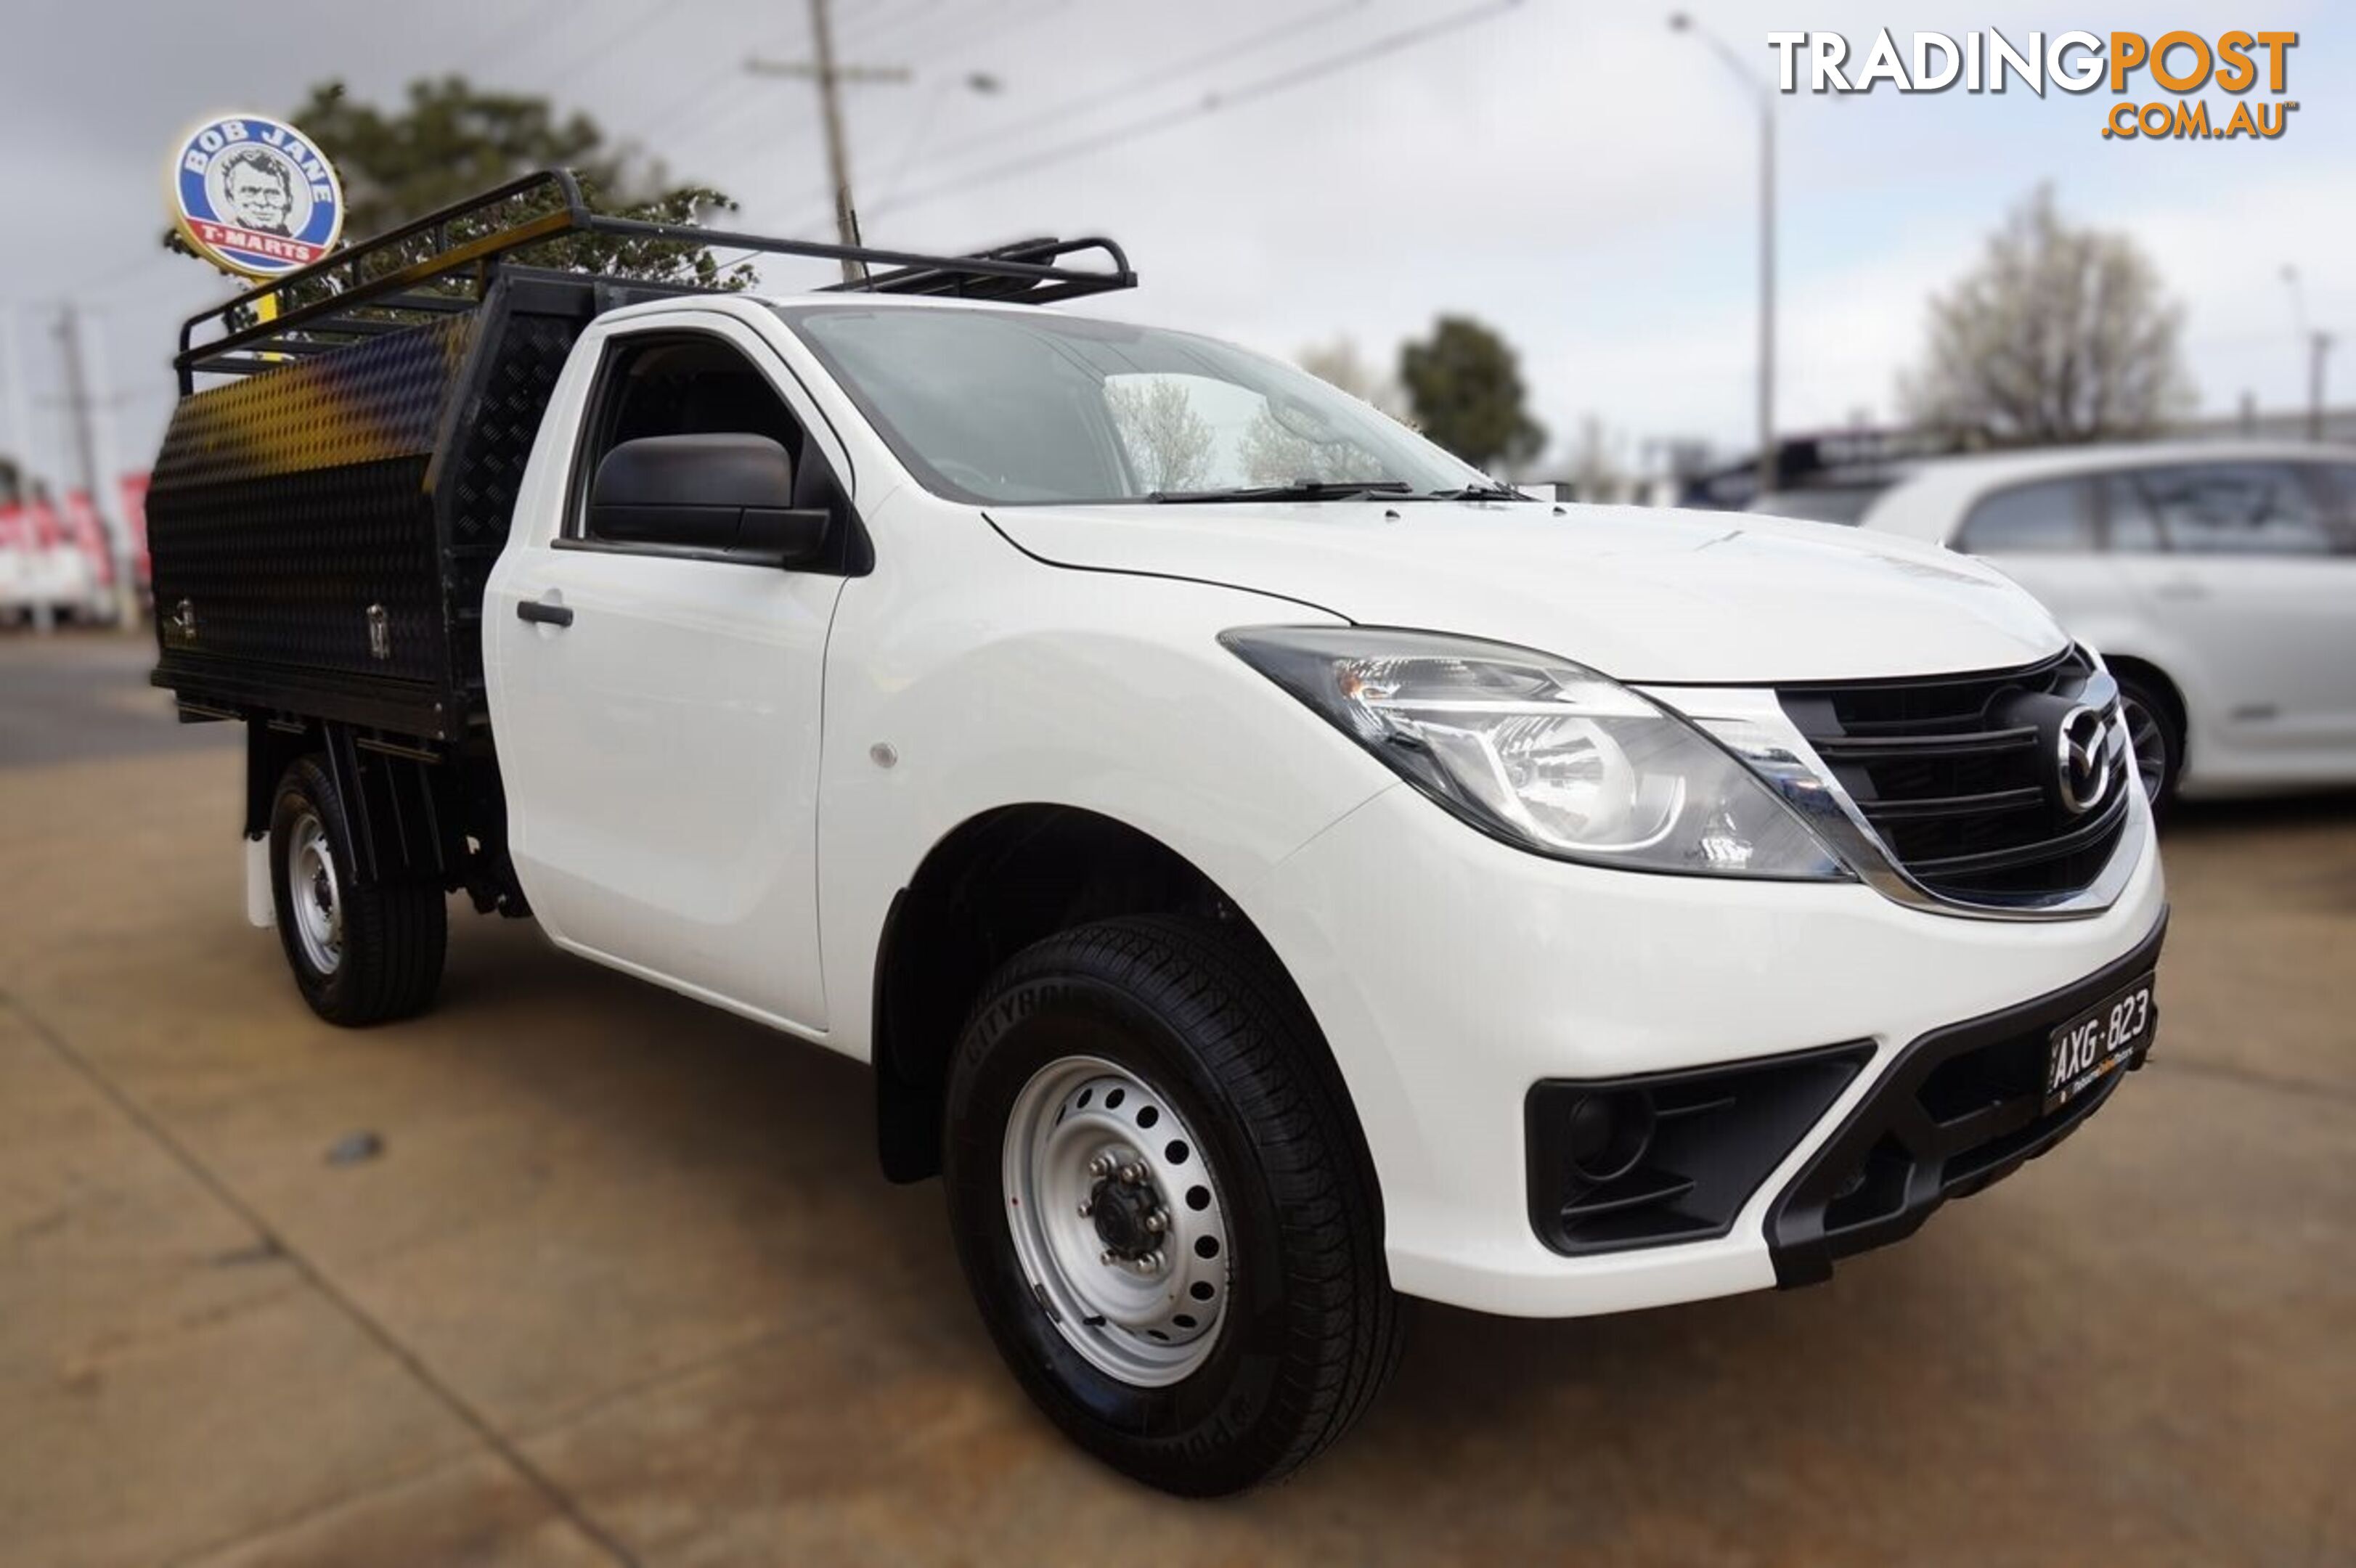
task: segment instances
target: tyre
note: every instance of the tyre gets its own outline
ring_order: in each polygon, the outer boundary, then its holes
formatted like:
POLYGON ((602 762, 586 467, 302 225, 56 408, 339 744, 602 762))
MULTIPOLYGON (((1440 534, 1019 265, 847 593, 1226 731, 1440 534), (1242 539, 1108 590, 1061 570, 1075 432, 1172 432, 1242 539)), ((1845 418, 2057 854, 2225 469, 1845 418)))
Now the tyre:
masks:
POLYGON ((2122 708, 2131 743, 2130 756, 2155 816, 2164 815, 2174 796, 2184 756, 2184 724, 2175 699, 2165 688, 2138 674, 2116 675, 2122 708))
POLYGON ((1140 916, 1094 923, 1047 938, 1012 958, 986 985, 950 1064, 942 1161, 952 1227, 967 1279, 1000 1350, 1033 1401, 1082 1447, 1136 1479, 1182 1496, 1227 1494, 1287 1474, 1332 1443, 1362 1414, 1395 1367, 1403 1343, 1403 1310, 1383 1267, 1379 1197, 1337 1073, 1300 1003, 1263 955, 1206 921, 1140 916))
POLYGON ((351 821, 322 758, 298 758, 282 776, 274 799, 269 839, 276 922, 287 961, 306 1002, 325 1020, 346 1027, 359 1027, 412 1015, 430 1004, 442 976, 446 941, 446 912, 442 889, 429 881, 381 880, 373 887, 359 887, 351 821))

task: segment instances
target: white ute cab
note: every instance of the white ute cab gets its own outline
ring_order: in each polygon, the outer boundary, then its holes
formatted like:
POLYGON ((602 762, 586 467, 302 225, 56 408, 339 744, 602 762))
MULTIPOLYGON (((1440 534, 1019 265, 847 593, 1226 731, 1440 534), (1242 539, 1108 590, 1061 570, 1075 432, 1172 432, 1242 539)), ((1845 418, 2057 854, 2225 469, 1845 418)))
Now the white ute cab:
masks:
MULTIPOLYGON (((942 1175, 963 1274, 1010 1368, 1049 1417, 1109 1465, 1180 1494, 1226 1493, 1287 1473, 1338 1437, 1367 1406, 1400 1352, 1403 1296, 1531 1317, 1614 1312, 1812 1280, 2046 1151, 2104 1102, 2149 1048, 2165 901, 2150 818, 2104 666, 2006 577, 1934 546, 1758 517, 1561 507, 1523 498, 1320 380, 1205 337, 1010 304, 830 293, 776 299, 692 293, 589 315, 552 377, 478 615, 487 724, 316 722, 223 672, 237 607, 209 612, 199 573, 211 418, 340 388, 347 430, 389 336, 187 399, 158 470, 163 669, 192 715, 249 720, 252 860, 306 998, 337 1022, 372 1022, 424 1006, 440 969, 444 888, 538 920, 559 946, 873 1064, 883 1163, 896 1179, 942 1175), (448 864, 416 854, 417 823, 471 821, 448 864), (381 825, 398 789, 414 789, 407 860, 381 825)), ((352 627, 351 658, 400 664, 406 622, 359 603, 317 624, 352 627)), ((505 427, 479 400, 438 431, 456 472, 505 427)), ((518 273, 483 309, 519 321, 549 279, 518 273)))
POLYGON ((643 306, 594 327, 557 390, 489 596, 489 696, 509 794, 516 871, 556 942, 865 1058, 893 1031, 884 1072, 939 1099, 940 1154, 967 1274, 1010 1363, 1052 1416, 1114 1464, 1173 1490, 1225 1491, 1291 1467, 1355 1418, 1398 1353, 1396 1290, 1491 1312, 1560 1316, 1640 1307, 1807 1278, 2060 1136, 2110 1083, 2049 1110, 2051 1037, 2082 1011, 2103 1010, 2105 1065, 2142 1043, 2113 997, 2147 997, 2162 881, 2107 676, 2023 591, 1965 558, 1827 527, 1525 501, 1314 379, 1204 338, 1021 309, 838 301, 643 306), (602 548, 565 495, 611 454, 570 432, 654 432, 629 407, 593 413, 600 377, 626 405, 633 344, 684 345, 752 370, 838 466, 873 543, 864 576, 797 576, 602 548), (962 925, 951 959, 879 976, 899 939, 929 942, 962 925), (533 601, 573 610, 564 628, 516 618, 533 601))

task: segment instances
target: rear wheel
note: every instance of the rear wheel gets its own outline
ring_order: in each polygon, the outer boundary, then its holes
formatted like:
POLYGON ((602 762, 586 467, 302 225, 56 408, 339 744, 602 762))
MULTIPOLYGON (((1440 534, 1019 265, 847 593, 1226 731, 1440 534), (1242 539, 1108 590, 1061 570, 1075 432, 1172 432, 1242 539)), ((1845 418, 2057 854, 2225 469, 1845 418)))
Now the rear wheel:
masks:
POLYGON ((1383 1269, 1378 1197, 1336 1076, 1298 1001, 1262 955, 1210 923, 1150 916, 1103 922, 1050 937, 1012 958, 988 985, 953 1061, 945 1116, 944 1175, 959 1257, 988 1326, 1012 1369, 1041 1408, 1087 1450, 1144 1482, 1188 1496, 1228 1493, 1289 1473, 1356 1421, 1397 1364, 1403 1315, 1383 1269))
POLYGON ((327 768, 314 756, 297 759, 282 776, 273 804, 270 842, 276 922, 288 963, 306 1002, 322 1019, 353 1028, 416 1014, 431 1002, 441 977, 446 944, 446 912, 442 889, 429 881, 391 878, 359 886, 351 819, 327 768))
POLYGON ((2118 676, 2122 712, 2128 731, 2132 757, 2141 786, 2155 814, 2163 813, 2173 799, 2182 763, 2184 744, 2183 725, 2173 700, 2158 686, 2137 675, 2118 676))

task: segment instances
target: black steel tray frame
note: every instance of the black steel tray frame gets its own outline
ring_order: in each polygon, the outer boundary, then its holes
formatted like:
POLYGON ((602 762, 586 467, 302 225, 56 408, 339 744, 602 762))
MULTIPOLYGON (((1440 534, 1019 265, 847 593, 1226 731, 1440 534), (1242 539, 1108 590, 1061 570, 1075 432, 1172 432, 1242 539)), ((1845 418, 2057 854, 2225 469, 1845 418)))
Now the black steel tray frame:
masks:
POLYGON ((855 263, 864 275, 816 291, 937 295, 1044 304, 1134 286, 1138 280, 1119 245, 1107 238, 1033 239, 957 256, 836 244, 601 214, 591 210, 573 171, 549 168, 525 176, 351 246, 198 313, 183 323, 174 362, 182 396, 194 391, 197 374, 252 375, 366 337, 402 329, 422 315, 474 310, 486 294, 498 265, 509 253, 569 234, 668 242, 855 263), (453 240, 453 226, 506 205, 544 205, 552 195, 556 203, 485 233, 453 240), (291 305, 272 320, 238 323, 262 303, 315 282, 339 285, 330 297, 291 305), (1066 257, 1101 255, 1104 267, 1065 266, 1066 257), (427 255, 405 261, 403 248, 422 240, 431 241, 427 255), (431 292, 455 283, 472 286, 472 294, 431 292), (209 326, 219 335, 199 342, 209 326))

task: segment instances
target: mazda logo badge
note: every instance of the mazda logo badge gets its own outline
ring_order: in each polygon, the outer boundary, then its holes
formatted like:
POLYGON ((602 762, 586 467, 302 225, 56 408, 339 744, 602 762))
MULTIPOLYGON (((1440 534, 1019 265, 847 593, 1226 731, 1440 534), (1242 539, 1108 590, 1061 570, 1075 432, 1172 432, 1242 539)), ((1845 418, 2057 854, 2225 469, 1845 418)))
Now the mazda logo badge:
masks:
POLYGON ((2095 709, 2081 705, 2070 709, 2058 727, 2058 784, 2062 804, 2072 815, 2082 815, 2095 808, 2105 800, 2113 784, 2113 765, 2104 745, 2106 723, 2095 709))

